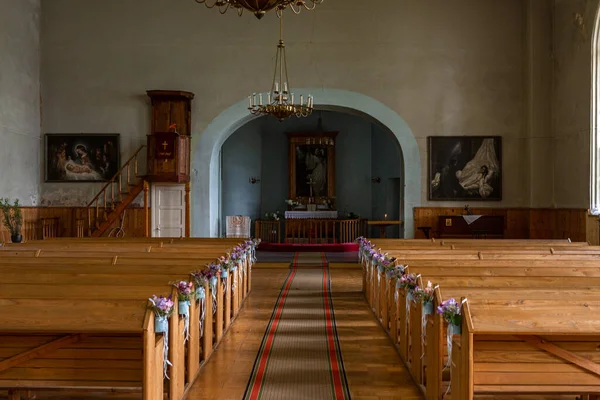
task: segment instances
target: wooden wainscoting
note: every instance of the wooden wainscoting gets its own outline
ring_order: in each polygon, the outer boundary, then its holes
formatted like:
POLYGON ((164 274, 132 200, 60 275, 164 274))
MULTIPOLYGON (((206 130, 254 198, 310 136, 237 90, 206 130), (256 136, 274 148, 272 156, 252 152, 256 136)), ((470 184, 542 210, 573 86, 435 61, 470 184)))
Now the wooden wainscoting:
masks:
MULTIPOLYGON (((43 226, 42 219, 58 218, 58 227, 56 232, 56 236, 61 237, 77 237, 77 224, 78 219, 84 220, 83 224, 87 224, 87 208, 83 207, 22 207, 23 217, 23 222, 22 233, 24 240, 34 240, 43 238, 43 226)), ((145 235, 144 212, 144 207, 131 207, 126 209, 125 220, 123 226, 126 237, 142 237, 145 235)), ((0 224, 0 241, 10 241, 10 234, 4 226, 0 224)), ((121 221, 119 217, 113 224, 107 231, 107 235, 114 227, 121 227, 121 221)), ((84 226, 83 232, 86 237, 87 233, 87 226, 84 226)))
MULTIPOLYGON (((505 223, 504 237, 508 239, 564 239, 569 238, 573 241, 584 241, 595 240, 596 245, 600 234, 598 230, 599 225, 597 217, 588 216, 588 211, 584 209, 559 209, 537 208, 485 208, 470 208, 474 214, 497 216, 503 216, 505 223)), ((432 228, 433 236, 436 236, 439 216, 465 215, 464 207, 414 207, 415 238, 425 238, 424 233, 417 228, 423 226, 432 228)))

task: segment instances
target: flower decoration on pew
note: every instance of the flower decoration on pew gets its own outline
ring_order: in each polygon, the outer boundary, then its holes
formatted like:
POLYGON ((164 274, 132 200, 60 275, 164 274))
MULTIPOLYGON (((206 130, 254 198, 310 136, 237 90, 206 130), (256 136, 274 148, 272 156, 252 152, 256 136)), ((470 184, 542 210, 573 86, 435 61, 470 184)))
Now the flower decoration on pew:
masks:
POLYGON ((427 286, 423 288, 418 286, 413 290, 414 298, 417 303, 422 303, 423 311, 424 315, 429 315, 433 314, 433 303, 434 291, 435 289, 430 281, 428 281, 427 286))
POLYGON ((155 333, 163 333, 167 331, 168 327, 168 319, 171 315, 173 311, 174 304, 170 295, 167 299, 163 296, 159 296, 153 295, 149 300, 152 304, 150 307, 153 311, 155 315, 155 333))
POLYGON ((189 315, 189 308, 191 299, 194 293, 194 286, 193 282, 180 281, 172 284, 178 291, 178 311, 180 315, 189 315))
POLYGON ((229 271, 232 267, 232 262, 229 254, 226 255, 228 256, 221 256, 218 260, 218 261, 220 268, 220 275, 222 279, 226 279, 228 277, 228 273, 229 271))
POLYGON ((439 305, 437 309, 437 313, 441 315, 446 322, 452 326, 454 333, 460 333, 461 323, 462 320, 460 304, 453 298, 450 298, 439 305))
POLYGON ((396 265, 392 264, 387 270, 386 273, 387 277, 391 279, 399 279, 404 275, 406 266, 400 264, 396 265))
POLYGON ((417 280, 419 276, 412 273, 408 273, 410 274, 405 274, 401 276, 397 283, 397 288, 406 289, 407 293, 407 300, 415 300, 414 295, 414 290, 418 287, 417 280))
POLYGON ((202 271, 196 271, 190 274, 196 288, 196 292, 195 296, 197 300, 205 299, 206 295, 205 284, 207 284, 209 280, 202 271))

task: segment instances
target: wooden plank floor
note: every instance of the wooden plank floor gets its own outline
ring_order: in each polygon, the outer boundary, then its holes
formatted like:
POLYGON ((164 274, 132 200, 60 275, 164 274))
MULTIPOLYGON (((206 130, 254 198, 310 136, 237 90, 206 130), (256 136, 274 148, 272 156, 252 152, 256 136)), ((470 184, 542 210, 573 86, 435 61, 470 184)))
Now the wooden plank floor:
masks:
MULTIPOLYGON (((332 269, 332 294, 340 342, 352 399, 394 399, 411 400, 422 399, 421 394, 413 382, 387 336, 382 330, 369 310, 361 292, 361 271, 358 267, 351 269, 332 269)), ((271 264, 268 269, 261 269, 259 265, 253 269, 253 287, 244 309, 209 362, 202 369, 199 377, 188 396, 189 400, 219 399, 228 400, 238 400, 242 397, 266 327, 282 284, 289 271, 287 267, 274 269, 271 264)))
MULTIPOLYGON (((368 308, 361 291, 361 272, 357 264, 354 269, 345 264, 345 269, 331 268, 332 294, 339 337, 347 376, 353 400, 414 400, 423 398, 404 366, 392 344, 368 308)), ((277 269, 274 264, 262 269, 259 264, 253 271, 252 292, 239 315, 215 353, 201 370, 198 379, 188 393, 187 400, 217 399, 222 400, 241 400, 265 330, 281 287, 289 271, 288 266, 281 263, 277 269)), ((123 394, 104 394, 96 396, 85 393, 69 395, 65 392, 47 392, 36 395, 38 400, 127 399, 139 399, 141 395, 123 394)), ((575 396, 544 397, 540 396, 477 396, 476 400, 496 400, 500 399, 523 400, 574 400, 575 396)), ((0 391, 0 399, 6 399, 6 391, 0 391)))

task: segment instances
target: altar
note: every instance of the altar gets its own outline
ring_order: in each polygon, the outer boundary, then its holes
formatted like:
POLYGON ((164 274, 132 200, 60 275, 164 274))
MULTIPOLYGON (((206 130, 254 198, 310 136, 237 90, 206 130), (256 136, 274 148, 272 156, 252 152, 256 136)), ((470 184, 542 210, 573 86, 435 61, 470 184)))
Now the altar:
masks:
POLYGON ((286 211, 284 215, 285 215, 285 219, 338 219, 338 211, 334 210, 318 210, 316 211, 286 211))

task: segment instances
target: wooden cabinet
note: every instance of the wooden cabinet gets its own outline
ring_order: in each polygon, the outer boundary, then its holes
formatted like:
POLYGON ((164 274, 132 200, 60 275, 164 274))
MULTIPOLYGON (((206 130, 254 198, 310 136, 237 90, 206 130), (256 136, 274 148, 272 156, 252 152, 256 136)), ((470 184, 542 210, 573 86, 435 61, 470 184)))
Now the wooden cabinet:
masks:
POLYGON ((147 169, 146 180, 153 182, 163 182, 188 183, 190 179, 191 105, 194 93, 179 91, 151 90, 147 92, 152 104, 151 125, 151 132, 147 138, 147 169))

